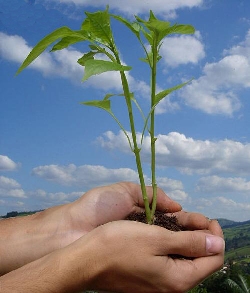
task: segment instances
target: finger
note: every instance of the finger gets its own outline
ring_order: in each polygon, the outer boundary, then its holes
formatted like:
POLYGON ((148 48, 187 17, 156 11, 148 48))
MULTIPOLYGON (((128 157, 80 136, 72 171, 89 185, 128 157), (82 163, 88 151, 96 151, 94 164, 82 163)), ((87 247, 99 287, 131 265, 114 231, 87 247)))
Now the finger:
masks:
POLYGON ((183 226, 185 228, 189 230, 204 230, 209 229, 210 222, 211 222, 208 218, 201 214, 197 213, 192 213, 183 211, 179 211, 179 212, 173 214, 177 217, 177 219, 179 224, 183 226))
POLYGON ((215 235, 219 236, 223 238, 224 238, 223 231, 217 220, 210 220, 209 225, 209 232, 210 230, 212 234, 215 235))
POLYGON ((217 236, 207 233, 199 231, 184 231, 176 232, 166 231, 163 236, 164 229, 162 232, 162 239, 165 238, 165 240, 162 240, 162 244, 160 250, 162 255, 168 255, 175 254, 180 255, 186 257, 192 257, 192 258, 212 255, 222 253, 224 253, 225 243, 222 237, 217 236))

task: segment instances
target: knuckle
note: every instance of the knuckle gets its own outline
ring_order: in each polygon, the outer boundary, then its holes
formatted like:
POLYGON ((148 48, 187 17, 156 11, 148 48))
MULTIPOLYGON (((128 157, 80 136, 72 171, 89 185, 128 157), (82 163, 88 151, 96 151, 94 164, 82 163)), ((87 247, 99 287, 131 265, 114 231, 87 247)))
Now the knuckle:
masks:
POLYGON ((199 240, 197 236, 197 235, 198 234, 193 231, 191 231, 189 237, 189 246, 188 248, 189 256, 194 256, 192 257, 199 256, 201 248, 200 245, 199 240))

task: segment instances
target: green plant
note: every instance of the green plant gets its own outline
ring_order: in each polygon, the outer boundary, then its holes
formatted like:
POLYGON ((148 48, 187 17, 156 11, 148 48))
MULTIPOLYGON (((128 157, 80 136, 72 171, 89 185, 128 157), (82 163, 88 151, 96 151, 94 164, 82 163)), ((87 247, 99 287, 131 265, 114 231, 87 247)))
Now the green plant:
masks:
POLYGON ((230 278, 226 279, 225 284, 228 288, 228 289, 232 291, 229 292, 242 293, 249 293, 250 291, 250 280, 249 280, 244 276, 240 274, 238 275, 238 279, 239 280, 235 281, 231 279, 230 278))
POLYGON ((86 81, 89 77, 109 71, 118 71, 120 74, 123 92, 119 94, 108 94, 101 100, 84 101, 83 104, 90 106, 98 107, 106 111, 115 119, 127 138, 131 150, 134 154, 145 206, 145 210, 148 223, 152 224, 156 207, 157 196, 156 167, 156 153, 155 146, 156 142, 155 131, 155 109, 159 102, 172 92, 183 87, 187 82, 178 85, 160 92, 156 93, 157 77, 157 65, 161 58, 159 52, 164 38, 172 34, 193 34, 195 30, 191 25, 176 24, 172 25, 168 22, 157 19, 151 10, 147 22, 135 15, 135 21, 131 22, 118 15, 110 14, 108 7, 103 11, 99 11, 92 13, 85 12, 86 17, 81 26, 80 30, 72 30, 67 27, 62 27, 54 31, 41 40, 33 49, 24 61, 17 73, 19 73, 33 61, 48 47, 56 41, 59 41, 52 47, 51 51, 61 50, 79 42, 88 42, 90 51, 84 54, 77 62, 85 68, 84 73, 83 81, 86 81), (111 26, 111 19, 115 19, 123 24, 135 35, 146 55, 140 60, 147 63, 150 71, 151 89, 151 104, 147 115, 144 114, 129 86, 128 79, 125 72, 133 68, 122 64, 120 55, 116 45, 111 26), (151 176, 153 191, 153 198, 152 203, 150 206, 146 189, 140 153, 145 131, 148 131, 151 141, 151 176), (131 138, 130 136, 113 112, 111 106, 111 98, 116 95, 124 97, 127 107, 131 133, 131 138), (144 124, 140 141, 137 138, 137 131, 135 126, 134 111, 134 105, 138 108, 143 118, 144 124), (99 54, 104 55, 106 60, 94 58, 99 54))

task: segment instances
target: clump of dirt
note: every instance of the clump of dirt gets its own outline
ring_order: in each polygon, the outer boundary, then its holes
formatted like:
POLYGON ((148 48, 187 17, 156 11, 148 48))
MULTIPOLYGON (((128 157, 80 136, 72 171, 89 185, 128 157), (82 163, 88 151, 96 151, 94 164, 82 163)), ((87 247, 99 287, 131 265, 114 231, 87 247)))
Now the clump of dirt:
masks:
MULTIPOLYGON (((183 226, 179 224, 176 216, 174 215, 166 215, 165 213, 158 211, 156 211, 154 216, 153 225, 156 225, 167 229, 173 231, 182 231, 186 230, 183 226)), ((131 213, 126 219, 126 220, 139 221, 137 222, 147 223, 146 216, 145 212, 141 212, 139 213, 131 213)))

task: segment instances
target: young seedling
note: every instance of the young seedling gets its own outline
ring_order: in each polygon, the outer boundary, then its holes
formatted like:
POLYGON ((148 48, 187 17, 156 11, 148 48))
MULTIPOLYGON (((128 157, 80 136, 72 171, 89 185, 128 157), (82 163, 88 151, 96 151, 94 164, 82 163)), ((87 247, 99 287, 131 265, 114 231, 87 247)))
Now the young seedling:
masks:
POLYGON ((164 98, 174 91, 180 89, 189 82, 186 82, 160 92, 156 93, 157 79, 157 65, 161 58, 159 51, 165 37, 174 34, 193 34, 195 31, 192 25, 176 24, 172 25, 168 22, 157 19, 152 10, 147 21, 135 16, 135 20, 132 22, 118 15, 110 14, 108 7, 103 11, 98 11, 93 13, 85 12, 86 16, 79 30, 72 30, 67 27, 62 27, 54 31, 41 40, 31 51, 18 70, 17 74, 19 73, 38 57, 43 51, 57 41, 52 48, 51 52, 64 49, 79 42, 87 42, 89 46, 90 50, 81 57, 77 62, 84 67, 84 71, 83 82, 92 76, 111 71, 119 71, 123 92, 119 94, 107 94, 102 100, 94 100, 82 102, 85 105, 97 107, 103 109, 111 115, 124 133, 128 141, 131 150, 134 154, 140 183, 145 207, 146 218, 148 223, 152 225, 156 208, 157 196, 156 167, 156 151, 155 120, 155 108, 164 98), (136 37, 145 54, 141 61, 146 62, 149 68, 151 89, 151 104, 147 115, 144 114, 133 92, 131 92, 127 77, 125 72, 131 70, 133 67, 123 65, 121 59, 119 51, 116 44, 111 26, 111 19, 118 21, 127 27, 136 37), (151 205, 147 193, 140 153, 144 137, 146 131, 148 132, 151 142, 151 177, 153 192, 153 197, 151 205), (111 103, 111 97, 116 96, 122 96, 125 100, 127 108, 131 135, 125 129, 112 110, 111 103), (144 124, 140 140, 138 140, 134 116, 134 106, 138 108, 142 115, 144 124), (98 55, 106 58, 97 59, 98 55))

